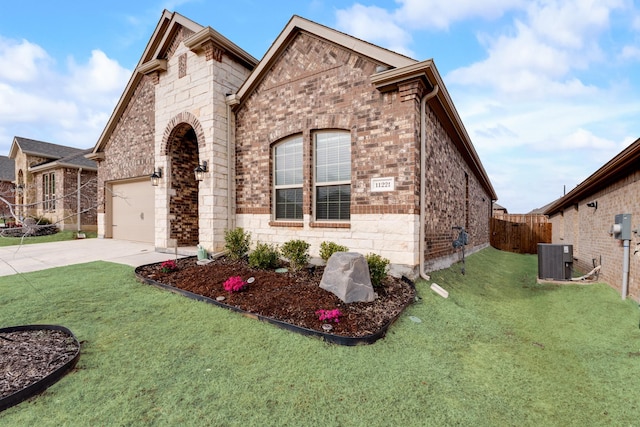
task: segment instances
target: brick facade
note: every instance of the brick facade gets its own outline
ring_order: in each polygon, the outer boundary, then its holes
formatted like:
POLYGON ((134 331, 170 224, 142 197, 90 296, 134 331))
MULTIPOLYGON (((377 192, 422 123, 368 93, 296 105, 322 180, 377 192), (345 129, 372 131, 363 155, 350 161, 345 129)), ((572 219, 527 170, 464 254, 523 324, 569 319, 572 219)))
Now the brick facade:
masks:
MULTIPOLYGON (((238 224, 252 232, 257 240, 281 243, 292 238, 303 238, 311 243, 311 254, 318 255, 321 241, 332 240, 361 252, 377 252, 406 269, 413 270, 419 262, 418 237, 420 192, 420 98, 427 90, 419 79, 403 83, 397 90, 381 93, 371 84, 370 76, 376 72, 376 63, 345 49, 301 32, 289 45, 266 76, 236 112, 236 188, 238 224), (337 129, 350 132, 352 139, 351 219, 348 224, 313 222, 313 136, 315 131, 337 129), (302 134, 304 145, 303 222, 272 222, 272 147, 284 137, 302 134), (370 192, 371 178, 394 177, 395 192, 370 192)), ((488 245, 491 198, 483 188, 434 114, 430 109, 428 113, 427 181, 425 192, 427 202, 425 258, 433 269, 449 264, 455 253, 451 242, 456 236, 451 227, 459 224, 468 228, 473 246, 482 247, 488 245)))
MULTIPOLYGON (((637 229, 640 222, 640 171, 633 170, 606 187, 592 193, 573 204, 562 209, 549 217, 552 227, 552 244, 573 244, 574 267, 586 273, 596 265, 601 265, 600 279, 620 292, 622 287, 623 257, 623 241, 615 239, 609 232, 617 214, 632 214, 632 229, 637 229), (597 201, 597 209, 586 205, 591 201, 597 201)), ((632 233, 630 245, 630 258, 628 286, 628 295, 640 302, 640 250, 640 241, 638 234, 632 233)))

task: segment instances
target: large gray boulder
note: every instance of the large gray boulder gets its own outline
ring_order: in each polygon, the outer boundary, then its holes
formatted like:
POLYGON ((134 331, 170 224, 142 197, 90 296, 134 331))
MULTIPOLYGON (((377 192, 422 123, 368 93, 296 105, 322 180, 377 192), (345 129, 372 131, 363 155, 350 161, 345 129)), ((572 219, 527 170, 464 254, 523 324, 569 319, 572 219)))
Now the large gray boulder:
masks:
POLYGON ((371 283, 368 266, 365 257, 361 254, 353 252, 335 252, 328 260, 320 283, 320 287, 336 295, 345 303, 358 302, 372 302, 376 297, 371 283))

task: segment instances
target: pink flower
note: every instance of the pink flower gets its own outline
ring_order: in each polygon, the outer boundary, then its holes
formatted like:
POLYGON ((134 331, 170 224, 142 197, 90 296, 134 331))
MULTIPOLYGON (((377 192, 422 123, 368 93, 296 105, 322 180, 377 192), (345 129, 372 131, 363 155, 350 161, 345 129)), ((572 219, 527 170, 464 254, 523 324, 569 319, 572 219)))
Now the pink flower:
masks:
POLYGON ((248 284, 239 276, 233 276, 224 282, 223 286, 226 291, 231 292, 236 292, 242 290, 248 284))
POLYGON ((318 317, 320 321, 325 321, 338 323, 339 319, 342 314, 339 309, 327 310, 320 309, 315 312, 315 313, 318 317))
POLYGON ((165 273, 176 271, 178 270, 178 266, 174 260, 167 260, 161 264, 161 270, 164 274, 165 273))

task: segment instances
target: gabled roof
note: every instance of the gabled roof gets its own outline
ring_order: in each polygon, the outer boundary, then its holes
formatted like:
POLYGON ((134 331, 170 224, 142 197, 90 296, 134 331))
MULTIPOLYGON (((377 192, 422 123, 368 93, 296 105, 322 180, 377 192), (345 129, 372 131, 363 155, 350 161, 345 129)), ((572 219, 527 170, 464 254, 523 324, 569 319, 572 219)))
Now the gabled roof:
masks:
POLYGON ((254 67, 258 60, 210 27, 205 27, 177 13, 164 10, 158 23, 131 77, 109 120, 92 151, 86 157, 100 159, 104 153, 101 153, 125 110, 139 83, 146 74, 158 71, 166 71, 167 63, 166 55, 175 35, 181 27, 185 28, 195 33, 184 41, 185 45, 194 52, 199 52, 207 41, 224 49, 226 53, 250 69, 254 67))
POLYGON ((55 160, 78 153, 83 150, 76 148, 66 146, 15 136, 9 154, 9 158, 14 159, 19 151, 32 156, 42 157, 55 160))
POLYGON ((6 156, 0 156, 0 181, 7 181, 11 182, 15 180, 15 164, 14 160, 6 156))
POLYGON ((294 15, 236 94, 229 95, 226 100, 235 110, 241 105, 259 84, 295 37, 302 32, 324 40, 368 58, 379 65, 384 70, 371 76, 372 83, 382 92, 396 88, 399 83, 417 78, 422 79, 430 90, 437 85, 439 89, 435 98, 440 102, 430 103, 445 125, 454 135, 453 139, 465 159, 472 168, 493 200, 497 199, 496 193, 460 118, 441 77, 432 59, 420 62, 416 60, 298 16, 294 15))
POLYGON ((240 105, 264 77, 269 70, 296 35, 302 32, 321 38, 327 41, 353 51, 375 62, 388 67, 402 67, 416 63, 417 61, 408 57, 378 46, 304 18, 294 15, 273 43, 250 75, 237 92, 229 97, 231 105, 240 105))
POLYGON ((547 215, 552 215, 569 206, 573 205, 610 185, 625 176, 640 169, 640 137, 585 180, 564 196, 551 204, 543 213, 547 215))
POLYGON ((85 157, 89 153, 93 150, 87 149, 85 150, 79 150, 78 152, 51 162, 49 162, 28 168, 30 172, 41 172, 47 170, 59 168, 66 168, 81 169, 91 171, 97 171, 97 166, 96 162, 85 157))

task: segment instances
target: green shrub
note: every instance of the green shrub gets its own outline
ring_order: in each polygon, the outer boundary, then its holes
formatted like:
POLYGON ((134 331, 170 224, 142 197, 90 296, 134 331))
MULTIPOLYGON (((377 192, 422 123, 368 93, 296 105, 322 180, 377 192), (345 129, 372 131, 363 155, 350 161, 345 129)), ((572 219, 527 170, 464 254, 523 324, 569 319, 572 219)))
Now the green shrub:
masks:
POLYGON ((273 269, 278 267, 279 263, 279 251, 277 246, 264 243, 258 243, 254 251, 250 252, 248 261, 251 268, 268 269, 273 269))
POLYGON ((241 226, 234 229, 225 231, 225 247, 229 253, 229 256, 233 259, 240 259, 248 253, 251 240, 250 232, 245 232, 241 226))
POLYGON ((326 262, 330 258, 333 253, 338 252, 348 252, 349 248, 345 246, 339 245, 333 242, 327 241, 323 241, 320 246, 320 255, 322 259, 326 262))
POLYGON ((373 287, 378 287, 382 286, 382 280, 386 277, 387 273, 387 268, 390 262, 389 259, 384 258, 377 254, 369 253, 365 257, 369 267, 370 276, 373 287))
POLYGON ((307 265, 309 259, 309 255, 308 251, 310 246, 310 244, 302 240, 291 240, 282 245, 281 250, 282 255, 289 260, 291 268, 294 270, 299 270, 303 268, 307 265))

